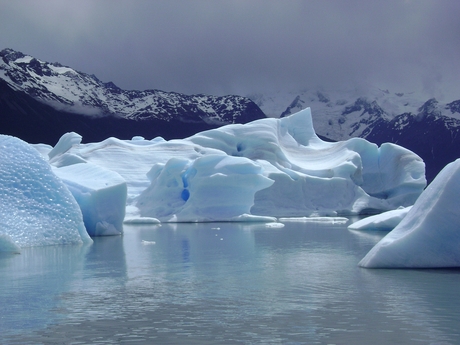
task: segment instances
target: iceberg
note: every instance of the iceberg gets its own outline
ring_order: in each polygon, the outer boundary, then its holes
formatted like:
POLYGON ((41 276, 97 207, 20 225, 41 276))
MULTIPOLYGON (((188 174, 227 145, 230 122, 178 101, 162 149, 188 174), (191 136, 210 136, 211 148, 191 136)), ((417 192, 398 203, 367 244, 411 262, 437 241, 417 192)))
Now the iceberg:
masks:
POLYGON ((404 218, 413 206, 408 207, 402 207, 395 210, 384 212, 380 214, 367 217, 351 224, 348 227, 349 230, 369 230, 390 231, 394 229, 404 218))
POLYGON ((364 213, 376 213, 394 209, 398 207, 412 205, 426 186, 425 167, 422 159, 409 150, 393 144, 385 144, 380 147, 363 139, 356 138, 341 142, 332 143, 321 140, 314 132, 310 109, 309 108, 285 118, 279 119, 264 119, 245 124, 228 125, 220 128, 199 133, 185 140, 204 147, 219 150, 233 157, 246 157, 262 167, 261 174, 274 182, 271 186, 257 191, 254 197, 254 204, 251 208, 251 214, 278 217, 350 215, 364 213))
POLYGON ((109 138, 99 143, 81 144, 78 134, 68 134, 50 155, 52 166, 61 167, 87 162, 118 173, 127 183, 127 200, 126 217, 129 222, 142 223, 142 218, 165 221, 273 221, 273 217, 304 217, 343 216, 376 213, 412 205, 426 186, 424 163, 415 153, 394 144, 384 144, 379 147, 363 139, 356 138, 341 142, 325 142, 316 135, 313 127, 310 108, 285 118, 279 119, 270 118, 258 120, 245 124, 234 124, 202 132, 185 139, 165 141, 162 137, 148 140, 138 136, 128 140, 109 138))
MULTIPOLYGON (((87 162, 118 173, 125 181, 127 185, 127 201, 128 205, 133 205, 136 198, 151 184, 147 174, 155 164, 162 163, 166 163, 169 159, 178 158, 183 158, 194 159, 205 155, 222 152, 201 147, 190 143, 186 143, 181 140, 175 140, 165 141, 161 138, 157 138, 150 140, 144 140, 140 137, 134 137, 133 140, 123 140, 111 137, 101 142, 66 146, 66 150, 62 151, 49 162, 54 166, 62 167, 78 163, 87 162)), ((126 215, 130 217, 135 216, 137 211, 133 210, 126 215)))
POLYGON ((311 217, 315 219, 382 212, 412 205, 426 186, 423 161, 413 152, 394 144, 375 145, 363 139, 353 139, 334 143, 322 141, 315 133, 309 108, 282 119, 267 118, 244 124, 236 124, 202 132, 185 139, 166 141, 160 137, 149 140, 137 135, 130 140, 109 138, 101 142, 84 144, 80 135, 73 132, 64 134, 54 147, 43 145, 30 145, 16 138, 1 135, 0 146, 0 178, 1 195, 0 250, 14 252, 25 246, 90 242, 90 236, 122 234, 123 222, 134 223, 229 221, 277 223, 277 217, 311 217))
POLYGON ((25 142, 15 137, 0 135, 0 250, 17 252, 19 248, 23 247, 62 244, 74 244, 92 241, 86 231, 80 209, 74 198, 64 184, 53 172, 49 164, 38 151, 25 142))
POLYGON ((123 221, 125 216, 127 193, 127 186, 125 180, 117 173, 90 163, 81 163, 53 169, 54 173, 65 183, 79 205, 82 212, 85 226, 89 236, 120 235, 123 231, 123 221))
POLYGON ((458 207, 460 191, 460 159, 448 165, 441 171, 420 196, 402 221, 378 243, 368 253, 360 262, 359 266, 367 268, 427 268, 460 267, 460 208, 458 207))

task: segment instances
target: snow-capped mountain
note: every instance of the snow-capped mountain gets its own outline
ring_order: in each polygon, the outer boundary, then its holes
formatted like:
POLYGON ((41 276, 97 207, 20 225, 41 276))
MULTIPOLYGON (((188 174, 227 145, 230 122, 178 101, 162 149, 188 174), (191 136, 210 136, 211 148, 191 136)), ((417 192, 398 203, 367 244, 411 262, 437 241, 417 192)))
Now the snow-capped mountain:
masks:
MULTIPOLYGON (((99 122, 105 122, 109 119, 123 123, 125 135, 144 135, 149 138, 158 135, 168 138, 181 137, 194 134, 198 131, 208 129, 231 123, 244 123, 265 117, 261 110, 248 98, 239 96, 186 95, 178 93, 155 90, 138 91, 121 89, 111 82, 105 83, 93 75, 83 73, 57 63, 49 63, 10 49, 5 49, 0 52, 0 79, 2 92, 0 109, 3 122, 7 122, 6 117, 21 116, 27 115, 28 107, 36 108, 38 104, 28 105, 32 100, 37 101, 47 107, 45 112, 42 108, 39 113, 57 116, 56 121, 65 122, 64 118, 69 117, 71 121, 84 122, 99 119, 99 122), (15 94, 14 98, 21 98, 20 102, 12 102, 10 97, 15 94), (133 131, 128 130, 130 126, 134 127, 133 131), (66 113, 62 117, 57 113, 66 113), (141 121, 144 126, 138 126, 141 121), (76 119, 74 115, 79 115, 76 119)), ((84 140, 101 140, 105 138, 89 138, 83 131, 84 140)), ((106 130, 102 135, 116 135, 121 132, 112 133, 106 130)), ((0 129, 4 133, 4 125, 0 129)), ((57 138, 64 133, 60 132, 57 138)), ((94 122, 89 125, 94 127, 94 122)))
POLYGON ((441 103, 434 99, 425 100, 413 93, 392 92, 369 86, 365 88, 342 90, 321 90, 311 89, 298 92, 281 92, 273 94, 254 94, 249 96, 264 112, 269 117, 283 117, 299 111, 307 107, 311 108, 315 130, 318 135, 334 140, 344 140, 354 137, 360 137, 376 143, 391 142, 401 145, 415 152, 424 159, 427 169, 427 178, 430 182, 440 170, 448 163, 460 157, 460 99, 449 103, 441 103))

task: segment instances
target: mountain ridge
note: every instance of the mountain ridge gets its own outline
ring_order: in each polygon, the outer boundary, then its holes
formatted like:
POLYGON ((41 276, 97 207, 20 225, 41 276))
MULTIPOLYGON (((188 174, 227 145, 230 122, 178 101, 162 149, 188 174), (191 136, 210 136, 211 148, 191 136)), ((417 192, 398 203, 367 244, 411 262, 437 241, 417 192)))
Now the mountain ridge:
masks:
POLYGON ((311 108, 315 131, 321 138, 336 141, 346 140, 353 137, 361 137, 379 145, 387 141, 401 145, 418 154, 426 162, 428 182, 447 164, 460 157, 460 99, 444 104, 433 98, 423 100, 413 92, 392 92, 372 86, 342 90, 306 89, 296 92, 253 94, 246 97, 234 96, 189 95, 152 89, 143 91, 122 89, 112 82, 103 82, 95 76, 80 72, 59 63, 48 63, 9 48, 0 51, 0 131, 4 134, 14 135, 28 142, 54 145, 64 132, 75 131, 82 135, 84 142, 101 141, 111 136, 126 140, 138 135, 148 138, 159 136, 169 139, 184 138, 205 130, 233 123, 245 123, 267 117, 285 117, 307 107, 311 108))
MULTIPOLYGON (((54 113, 57 121, 61 111, 67 117, 71 114, 82 116, 81 121, 93 121, 105 117, 124 122, 124 126, 139 128, 134 122, 146 122, 150 125, 156 125, 159 130, 154 130, 146 136, 160 135, 166 138, 177 138, 181 135, 192 135, 199 131, 213 128, 232 123, 246 123, 266 116, 249 98, 233 95, 225 96, 199 95, 186 95, 174 92, 167 92, 159 90, 123 90, 111 82, 102 82, 96 76, 77 71, 59 63, 49 63, 10 49, 5 49, 0 52, 0 78, 3 82, 2 89, 5 94, 8 87, 15 92, 24 92, 21 96, 23 102, 37 101, 55 110, 46 109, 47 114, 54 113), (172 127, 183 124, 182 129, 172 127)), ((3 103, 0 107, 2 117, 15 115, 15 109, 9 108, 3 96, 3 103)), ((86 141, 86 133, 81 133, 86 141)))

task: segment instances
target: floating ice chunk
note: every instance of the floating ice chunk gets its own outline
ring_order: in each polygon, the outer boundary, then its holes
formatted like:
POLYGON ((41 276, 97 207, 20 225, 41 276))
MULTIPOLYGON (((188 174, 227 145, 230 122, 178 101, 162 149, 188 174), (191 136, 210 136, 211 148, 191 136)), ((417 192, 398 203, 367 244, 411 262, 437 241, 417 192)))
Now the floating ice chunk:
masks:
POLYGON ((238 216, 237 216, 230 219, 230 221, 237 222, 254 222, 254 223, 258 222, 265 223, 276 222, 278 218, 274 217, 264 216, 260 216, 249 214, 243 214, 238 216))
POLYGON ((154 241, 141 240, 141 243, 144 245, 154 245, 157 243, 154 241))
POLYGON ((149 217, 125 217, 123 223, 128 224, 157 224, 161 223, 157 218, 149 217))
POLYGON ((342 217, 291 217, 287 218, 279 218, 278 220, 281 222, 298 222, 313 223, 332 224, 341 225, 346 224, 349 220, 348 218, 342 217))
POLYGON ((85 225, 90 236, 118 235, 123 232, 123 221, 125 214, 127 191, 126 181, 117 173, 100 167, 90 163, 81 163, 53 169, 57 176, 61 178, 72 193, 81 208, 85 225))
POLYGON ((5 242, 6 234, 19 247, 91 242, 84 225, 80 208, 72 195, 61 180, 53 173, 50 166, 35 148, 15 137, 0 135, 0 232, 5 242))
POLYGON ((277 222, 273 222, 271 223, 267 223, 266 222, 265 227, 270 228, 283 228, 285 225, 282 223, 277 222))
POLYGON ((360 266, 368 268, 419 268, 460 267, 460 210, 458 206, 460 201, 460 160, 456 160, 445 167, 420 196, 406 216, 395 229, 390 232, 376 245, 370 251, 360 262, 360 266))
POLYGON ((396 227, 404 218, 413 206, 408 206, 410 207, 400 208, 362 219, 348 226, 348 229, 353 230, 373 230, 390 231, 396 227))
POLYGON ((273 181, 263 176, 261 167, 257 164, 246 158, 227 156, 223 155, 208 155, 192 161, 185 159, 171 159, 165 164, 155 165, 148 175, 152 181, 151 185, 139 198, 137 204, 142 216, 153 217, 165 222, 176 221, 188 222, 209 221, 225 221, 236 220, 240 215, 248 214, 254 199, 254 193, 271 185, 273 181))

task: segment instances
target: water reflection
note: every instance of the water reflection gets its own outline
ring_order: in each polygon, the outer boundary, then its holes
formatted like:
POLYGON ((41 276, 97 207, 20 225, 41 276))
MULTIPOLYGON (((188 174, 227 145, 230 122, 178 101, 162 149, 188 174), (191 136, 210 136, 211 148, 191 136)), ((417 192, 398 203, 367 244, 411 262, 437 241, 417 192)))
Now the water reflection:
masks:
POLYGON ((20 254, 3 254, 0 258, 0 335, 11 332, 20 334, 30 329, 40 328, 45 326, 56 317, 53 309, 57 308, 58 304, 57 296, 68 289, 75 274, 82 271, 85 257, 92 245, 73 245, 69 246, 54 246, 23 248, 20 254))
POLYGON ((14 320, 23 320, 19 327, 30 332, 13 338, 11 329, 17 324, 2 317, 1 331, 9 332, 9 343, 63 343, 118 343, 136 341, 143 343, 200 344, 326 344, 361 343, 386 344, 391 343, 454 344, 460 341, 457 326, 460 319, 460 302, 457 297, 460 270, 365 270, 356 265, 370 248, 384 236, 384 232, 367 233, 347 231, 346 226, 288 222, 284 228, 267 228, 264 224, 232 223, 208 224, 174 224, 126 226, 124 236, 97 239, 92 246, 85 248, 71 248, 39 249, 42 254, 30 252, 28 259, 14 257, 0 258, 0 271, 2 275, 1 302, 41 298, 37 305, 50 321, 25 325, 29 311, 25 302, 13 308, 7 303, 1 303, 2 316, 9 312, 14 320), (18 284, 23 286, 22 291, 15 291, 18 284))

